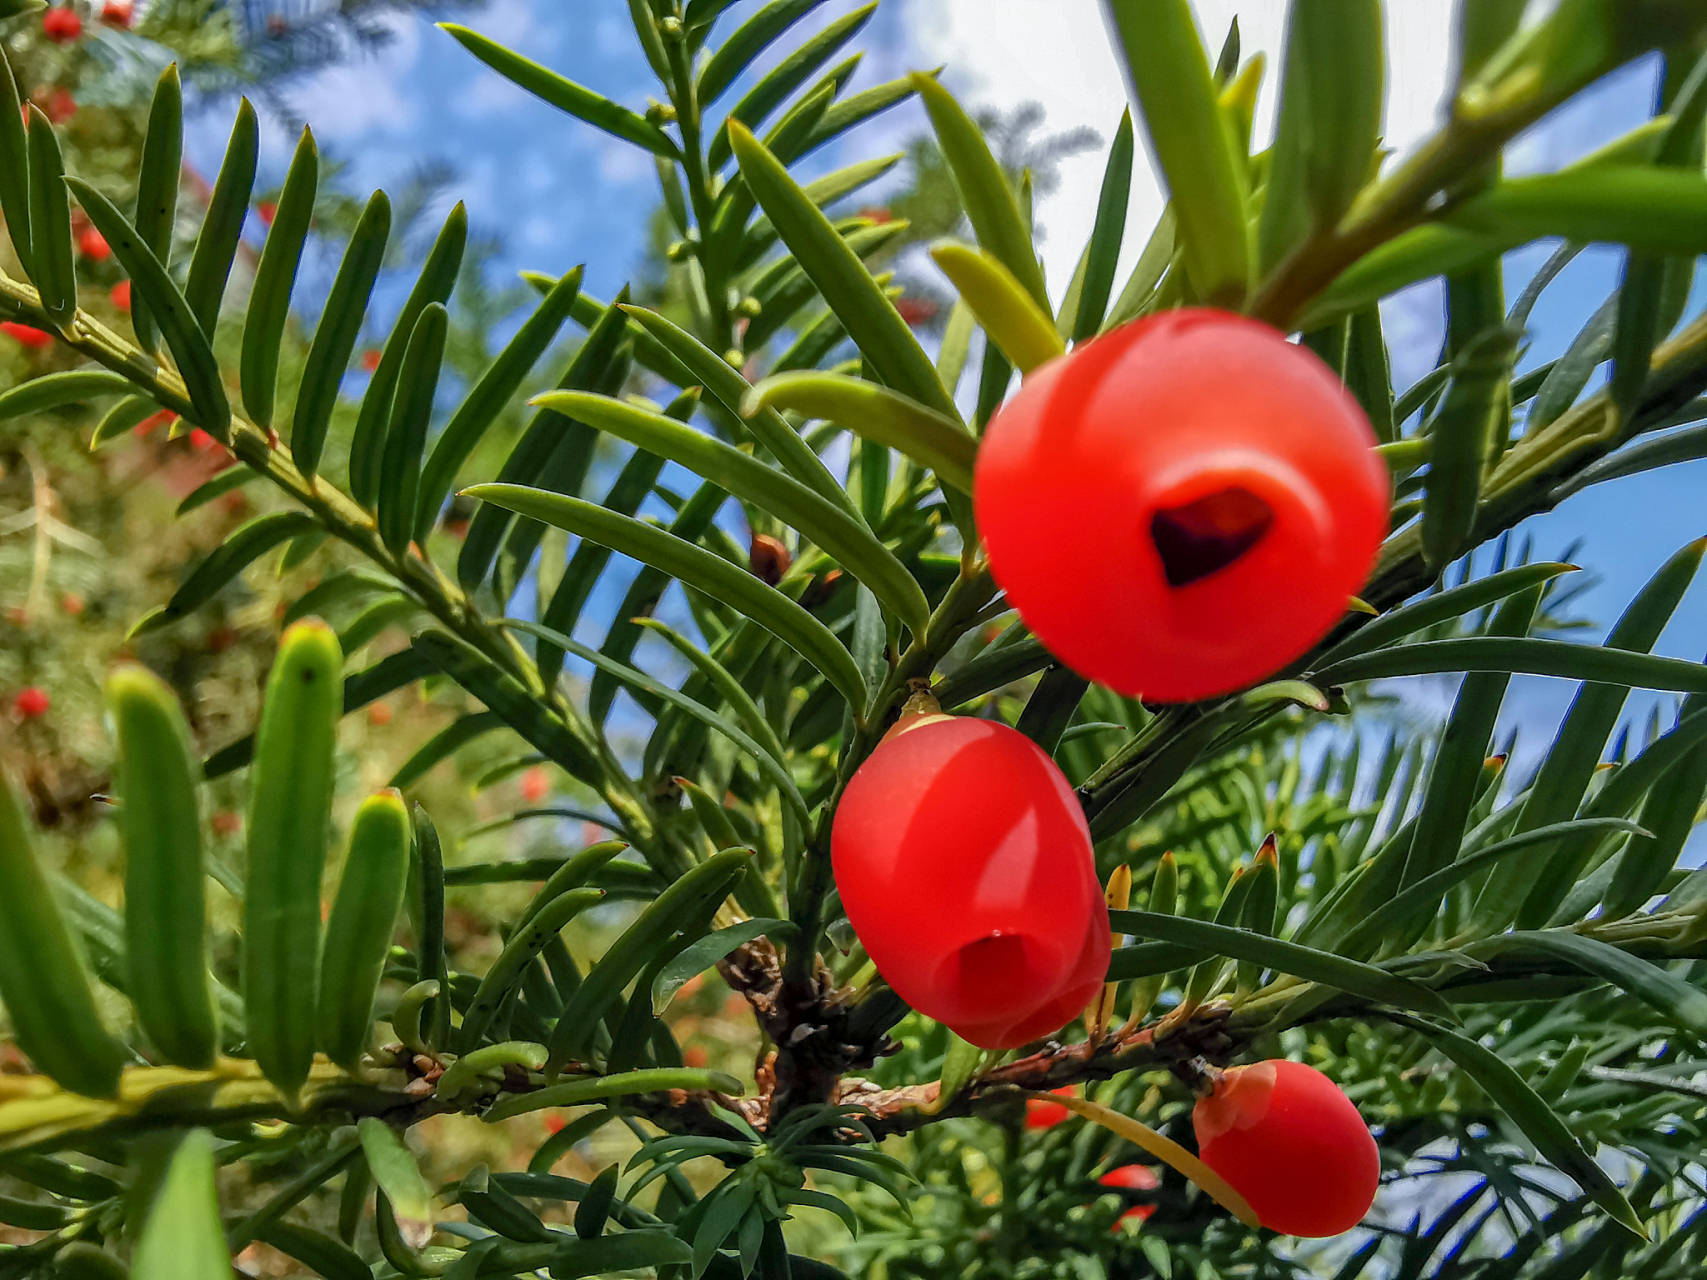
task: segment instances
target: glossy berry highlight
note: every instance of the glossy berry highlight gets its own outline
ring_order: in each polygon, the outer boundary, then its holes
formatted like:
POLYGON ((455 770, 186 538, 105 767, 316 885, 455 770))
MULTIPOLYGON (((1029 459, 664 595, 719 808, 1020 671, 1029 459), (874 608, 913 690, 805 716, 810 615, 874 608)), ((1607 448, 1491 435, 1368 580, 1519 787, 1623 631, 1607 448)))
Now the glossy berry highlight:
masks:
POLYGON ((1380 1165, 1377 1145, 1354 1104, 1330 1078, 1307 1065, 1287 1060, 1271 1060, 1227 1070, 1216 1082, 1213 1095, 1197 1102, 1192 1117, 1201 1159, 1243 1196, 1264 1226, 1280 1233, 1304 1237, 1326 1237, 1340 1234, 1359 1224, 1373 1203, 1379 1183, 1380 1165))
POLYGON ((1061 1028, 1082 1010, 1102 986, 1110 951, 1108 914, 1093 864, 1089 831, 1073 790, 1048 756, 1018 731, 988 720, 920 715, 880 745, 849 781, 831 830, 833 869, 847 915, 880 973, 907 1003, 982 1048, 1014 1048, 1061 1028))
POLYGON ((1333 626, 1365 581, 1389 522, 1390 480, 1366 416, 1332 371, 1312 353, 1258 322, 1213 309, 1184 309, 1148 317, 1099 338, 1038 370, 991 422, 978 456, 974 504, 994 575, 1030 629, 1073 669, 1128 696, 1159 702, 1190 701, 1227 693, 1257 682, 1303 654, 1333 626))

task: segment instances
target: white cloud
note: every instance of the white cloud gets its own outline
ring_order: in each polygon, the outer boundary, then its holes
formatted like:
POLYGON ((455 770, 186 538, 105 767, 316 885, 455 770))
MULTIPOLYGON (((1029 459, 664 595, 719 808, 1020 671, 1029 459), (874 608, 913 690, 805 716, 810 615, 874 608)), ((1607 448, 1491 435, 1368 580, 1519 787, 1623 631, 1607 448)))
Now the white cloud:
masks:
MULTIPOLYGON (((949 83, 976 105, 1036 100, 1045 106, 1051 131, 1090 125, 1108 140, 1127 102, 1123 73, 1106 33, 1100 0, 919 0, 907 9, 914 40, 929 59, 947 62, 949 83)), ((1449 75, 1451 8, 1437 1, 1413 3, 1389 6, 1390 83, 1386 134, 1389 147, 1407 149, 1433 129, 1449 75)), ((1104 153, 1073 158, 1061 165, 1062 186, 1037 212, 1050 233, 1042 248, 1051 289, 1057 296, 1065 286, 1093 224, 1105 157, 1104 153)), ((1277 82, 1276 69, 1283 43, 1284 7, 1278 0, 1195 0, 1199 23, 1213 55, 1237 13, 1244 56, 1266 51, 1269 68, 1255 126, 1258 138, 1271 134, 1277 82)), ((1135 177, 1126 247, 1128 260, 1136 253, 1161 209, 1164 195, 1154 174, 1141 170, 1135 177)))
POLYGON ((412 106, 405 90, 421 52, 421 24, 401 14, 386 20, 393 37, 372 56, 356 55, 351 61, 330 66, 309 79, 300 90, 290 94, 291 105, 312 128, 317 136, 334 141, 356 139, 375 132, 399 133, 408 130, 412 106))

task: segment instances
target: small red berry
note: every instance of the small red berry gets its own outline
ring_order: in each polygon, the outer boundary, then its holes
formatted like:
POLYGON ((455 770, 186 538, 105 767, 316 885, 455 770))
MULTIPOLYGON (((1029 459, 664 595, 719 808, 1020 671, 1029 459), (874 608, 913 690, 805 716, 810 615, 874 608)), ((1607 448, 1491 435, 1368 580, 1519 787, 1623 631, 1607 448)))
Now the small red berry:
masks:
POLYGON ((51 335, 37 328, 14 321, 0 322, 0 331, 5 333, 21 345, 30 349, 40 349, 50 345, 53 340, 51 335))
POLYGON ((882 743, 849 782, 835 817, 831 844, 835 877, 848 917, 880 973, 905 1001, 985 1049, 1016 1047, 1062 1027, 1084 1008, 1102 985, 1110 953, 1109 922, 1083 812, 1069 784, 1048 756, 1020 732, 993 721, 921 715, 906 730, 882 743))
POLYGON ((1379 1151, 1357 1108, 1330 1078, 1305 1064, 1279 1059, 1227 1070, 1217 1082, 1212 1096, 1198 1101, 1192 1116, 1201 1159, 1243 1196, 1264 1226, 1281 1233, 1304 1237, 1326 1237, 1341 1234, 1359 1223, 1373 1204, 1380 1178, 1379 1151))
POLYGON ((236 834, 242 829, 242 818, 237 812, 230 810, 219 810, 214 813, 209 821, 214 832, 223 836, 231 836, 236 834))
MULTIPOLYGON (((1031 1098, 1026 1101, 1025 1128, 1032 1130, 1050 1128, 1068 1119, 1072 1113, 1065 1105, 1044 1100, 1040 1098, 1031 1098)), ((1071 1085, 1050 1091, 1059 1095, 1069 1095, 1074 1091, 1071 1085)))
POLYGON ((1344 614, 1347 598, 1361 588, 1388 524, 1390 482, 1369 424, 1353 397, 1315 355, 1256 321, 1206 308, 1156 314, 1112 332, 1037 371, 991 423, 976 462, 975 509, 994 575, 1032 632, 1074 669, 1128 696, 1169 703, 1225 694, 1260 680, 1301 655, 1344 614))
POLYGON ((48 97, 44 106, 44 112, 52 124, 60 124, 71 118, 76 113, 78 104, 70 91, 62 87, 54 89, 48 97))
POLYGON ((277 202, 265 201, 258 204, 256 208, 257 215, 265 226, 271 227, 277 212, 277 202))
POLYGON ((13 711, 19 719, 26 720, 39 719, 49 711, 52 702, 46 691, 37 686, 31 686, 18 693, 13 702, 13 711))
POLYGON ((549 774, 543 767, 535 766, 525 771, 521 779, 520 788, 522 799, 529 804, 539 804, 551 793, 549 774))
POLYGON ((110 298, 114 306, 125 313, 131 311, 131 283, 128 279, 115 284, 110 293, 110 298))
POLYGON ((62 612, 71 617, 79 616, 85 611, 86 603, 79 594, 72 592, 67 592, 62 595, 60 603, 62 612))
POLYGON ((896 311, 907 325, 915 328, 928 323, 936 317, 940 309, 939 304, 930 299, 902 297, 895 302, 896 311))
POLYGON ((360 360, 361 369, 370 373, 378 371, 382 356, 382 351, 374 347, 363 351, 360 360))
POLYGON ((84 230, 78 238, 77 246, 80 254, 86 258, 97 262, 106 260, 111 254, 110 246, 102 234, 96 228, 91 227, 84 230))
POLYGON ((373 702, 368 708, 367 717, 370 724, 377 727, 383 727, 389 725, 394 717, 391 707, 383 702, 373 702))
MULTIPOLYGON (((1102 1175, 1098 1180, 1101 1185, 1116 1188, 1147 1191, 1156 1189, 1161 1183, 1153 1169, 1145 1165, 1133 1164, 1117 1167, 1102 1175)), ((1153 1204, 1138 1204, 1126 1209, 1116 1220, 1115 1227, 1130 1219, 1145 1220, 1155 1213, 1157 1206, 1153 1204)))
POLYGON ((76 11, 69 8, 53 8, 42 15, 42 31, 47 38, 57 43, 67 43, 77 40, 82 34, 82 22, 76 11))
POLYGON ((133 19, 133 7, 132 0, 106 0, 101 13, 101 20, 106 23, 128 29, 133 19))
POLYGON ((704 1068, 707 1064, 709 1059, 707 1050, 702 1045, 694 1044, 688 1046, 683 1052, 683 1062, 686 1067, 697 1069, 704 1068))

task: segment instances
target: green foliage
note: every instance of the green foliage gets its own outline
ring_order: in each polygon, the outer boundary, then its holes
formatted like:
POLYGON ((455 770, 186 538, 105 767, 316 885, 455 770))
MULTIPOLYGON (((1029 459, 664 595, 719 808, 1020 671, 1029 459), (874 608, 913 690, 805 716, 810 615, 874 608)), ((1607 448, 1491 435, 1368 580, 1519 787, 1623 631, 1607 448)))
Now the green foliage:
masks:
MULTIPOLYGON (((315 143, 305 134, 257 261, 240 241, 255 174, 255 118, 245 105, 194 241, 181 233, 177 77, 138 90, 132 170, 64 180, 78 128, 0 126, 0 197, 13 237, 0 311, 59 340, 1 400, 28 471, 86 400, 125 393, 94 434, 102 449, 158 407, 243 469, 197 476, 179 513, 256 501, 132 629, 142 659, 170 670, 171 643, 251 594, 265 643, 224 720, 133 670, 111 683, 127 893, 123 914, 51 869, 28 817, 48 818, 37 725, 20 727, 34 805, 0 793, 0 998, 31 1072, 0 1074, 1 1218, 34 1234, 0 1250, 0 1275, 225 1274, 227 1253, 261 1241, 321 1275, 818 1277, 826 1253, 871 1273, 976 1277, 1223 1274, 1684 1277, 1701 1266, 1707 877, 1677 865, 1707 789, 1707 666, 1649 654, 1701 558, 1692 543, 1640 591, 1604 646, 1570 643, 1570 568, 1512 549, 1511 528, 1589 484, 1702 455, 1707 326, 1676 328, 1675 265, 1702 249, 1700 14, 1662 1, 1564 3, 1521 31, 1508 7, 1464 26, 1464 78, 1447 125, 1408 159, 1371 174, 1383 57, 1379 8, 1347 3, 1348 68, 1318 14, 1292 20, 1276 148, 1249 154, 1260 63, 1240 65, 1236 31, 1213 70, 1185 4, 1108 3, 1141 122, 1173 197, 1125 286, 1114 292, 1137 130, 1117 127, 1093 234, 1058 314, 1050 313, 1030 219, 1033 162, 1084 140, 1029 143, 1035 117, 978 118, 927 75, 851 92, 857 59, 830 65, 871 14, 869 5, 801 37, 816 0, 775 0, 725 36, 719 0, 634 0, 626 7, 663 97, 641 114, 460 26, 447 30, 488 67, 657 160, 671 266, 639 304, 588 296, 579 269, 541 285, 535 311, 495 357, 464 331, 490 315, 460 207, 449 216, 355 404, 342 389, 413 198, 338 204, 344 263, 311 336, 297 269, 327 196, 315 143), (1007 613, 979 549, 968 496, 979 430, 1021 373, 1117 322, 1206 301, 1303 333, 1371 410, 1397 481, 1393 528, 1356 612, 1271 684, 1194 706, 1145 706, 1084 683, 1007 613), (1104 876, 1131 873, 1140 899, 1113 913, 1112 1007, 1022 1055, 992 1061, 908 1010, 874 971, 838 907, 827 843, 841 789, 916 689, 953 709, 1004 719, 1050 750, 1078 791, 1104 876), (1280 1052, 1328 1069, 1378 1131, 1392 1188, 1362 1236, 1308 1248, 1242 1227, 1171 1169, 1146 1193, 1096 1180, 1139 1153, 1094 1125, 1024 1129, 1023 1091, 1087 1083, 1102 1104, 1182 1138, 1198 1069, 1280 1052), (1551 233, 1628 245, 1624 288, 1550 372, 1512 379, 1519 334, 1550 273, 1506 311, 1488 280, 1504 250, 1551 233), (1506 143, 1597 77, 1660 48, 1675 115, 1565 174, 1499 178, 1506 143), (868 118, 917 94, 936 137, 913 148, 912 224, 836 212, 892 169, 877 158, 802 184, 797 162, 868 118), (1376 299, 1446 274, 1453 336, 1440 368, 1394 399, 1376 299), (365 798, 327 871, 346 800, 371 791, 348 762, 361 711, 406 688, 437 717, 376 775, 427 799, 454 838, 394 793, 365 798), (1531 777, 1492 738, 1511 674, 1578 680, 1574 707, 1531 777), (758 1024, 752 1077, 690 1058, 676 1028, 712 969, 758 1024), (878 258, 928 229, 960 298, 933 358, 878 258), (1438 734, 1395 720, 1371 680, 1462 674, 1458 705, 1438 734), (489 794, 519 770, 546 780, 532 807, 477 824, 431 780, 451 760, 489 794), (539 817, 596 823, 620 837, 485 861, 466 846, 539 817), (527 1171, 409 1144, 465 1116, 508 1125, 527 1171), (203 762, 201 788, 249 815, 241 874, 194 779, 191 735, 225 744, 203 762), (1675 723, 1617 729, 1632 687, 1688 693, 1675 723), (580 1180, 553 1170, 589 1139, 629 1141, 626 1160, 580 1180), (71 199, 114 250, 110 280, 74 257, 71 199), (214 1173, 239 1166, 266 1197, 220 1223, 214 1173), (959 391, 974 326, 988 337, 973 413, 959 391), (463 935, 470 902, 497 921, 484 954, 463 935), (101 297, 126 274, 135 342, 101 297), (859 441, 845 480, 822 456, 845 432, 859 441), (588 1108, 551 1138, 529 1125, 553 1108, 588 1108), (242 317, 224 299, 238 269, 252 277, 242 317), (1583 392, 1609 355, 1619 370, 1609 391, 1583 392), (649 616, 678 587, 687 619, 649 616)), ((254 76, 275 52, 184 50, 184 75, 254 76)), ((157 38, 205 5, 151 5, 157 38)), ((346 25, 401 4, 342 5, 346 25)))

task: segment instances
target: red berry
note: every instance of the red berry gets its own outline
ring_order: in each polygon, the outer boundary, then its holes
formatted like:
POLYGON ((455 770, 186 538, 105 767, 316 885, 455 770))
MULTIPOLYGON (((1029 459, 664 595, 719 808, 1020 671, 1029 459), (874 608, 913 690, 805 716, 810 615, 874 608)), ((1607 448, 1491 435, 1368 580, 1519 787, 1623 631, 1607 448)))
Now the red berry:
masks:
POLYGON ((112 255, 109 244, 99 231, 91 227, 82 232, 77 241, 78 251, 85 257, 95 262, 103 261, 112 255))
POLYGON ((13 701, 13 709, 18 718, 25 720, 37 719, 45 715, 50 710, 51 700, 46 691, 36 686, 31 686, 18 693, 13 701))
POLYGON ((132 22, 133 14, 132 0, 106 0, 101 13, 102 21, 119 27, 128 28, 132 22))
POLYGON ((54 89, 47 99, 43 109, 51 123, 59 124, 71 118, 77 112, 77 102, 70 91, 62 87, 54 89))
POLYGON ((237 834, 242 829, 242 818, 237 812, 230 810, 219 810, 214 813, 209 821, 214 832, 223 836, 229 836, 237 834))
POLYGON ((1305 1237, 1326 1237, 1341 1234, 1361 1222, 1374 1200, 1380 1177, 1379 1153, 1374 1140, 1354 1104, 1334 1082, 1314 1068, 1287 1060, 1270 1060, 1224 1072, 1212 1096, 1197 1102, 1192 1118, 1202 1160, 1243 1196, 1264 1226, 1281 1233, 1305 1237))
POLYGON ((382 354, 381 349, 371 348, 363 352, 360 359, 361 368, 365 371, 371 373, 377 371, 381 362, 382 354))
POLYGON ((995 577, 1034 634, 1075 670, 1129 696, 1164 702, 1197 700, 1249 686, 1301 655, 1344 614, 1347 598, 1361 588, 1388 525, 1390 482, 1363 411, 1320 359, 1257 321, 1205 308, 1157 314, 1112 332, 1039 370, 991 423, 976 462, 975 507, 995 577))
POLYGON ((55 8, 47 11, 42 18, 42 31, 47 38, 57 43, 68 43, 79 38, 82 33, 82 23, 78 14, 70 8, 55 8))
POLYGON ((0 331, 5 333, 25 348, 40 349, 50 345, 53 340, 51 335, 37 328, 14 321, 0 322, 0 331))
POLYGON ((114 306, 122 311, 129 312, 131 308, 131 283, 128 279, 115 284, 110 293, 110 297, 114 306))
POLYGON ((523 800, 529 804, 539 804, 549 795, 551 790, 549 775, 543 767, 535 766, 524 772, 519 786, 523 800))
POLYGON ((688 1046, 683 1052, 683 1062, 685 1066, 695 1069, 705 1068, 709 1060, 708 1051, 702 1045, 694 1044, 688 1046))
MULTIPOLYGON (((1026 1101, 1025 1128, 1030 1129, 1048 1129, 1068 1119, 1072 1113, 1064 1104, 1050 1102, 1039 1098, 1031 1098, 1026 1101)), ((1071 1085, 1050 1091, 1055 1094, 1064 1095, 1074 1092, 1071 1085)))
POLYGON ((835 878, 850 921, 884 979, 914 1008, 983 1048, 1013 1048, 1058 1029, 1080 1012, 1101 987, 1110 955, 1109 923, 1084 816, 1069 784, 1046 754, 1018 731, 988 720, 921 716, 909 730, 880 744, 849 782, 835 817, 831 843, 835 878))
POLYGON ((930 299, 902 297, 895 302, 896 311, 907 325, 915 328, 928 323, 936 317, 940 309, 938 303, 930 299))
POLYGON ((257 205, 256 209, 257 215, 265 226, 271 227, 277 212, 277 202, 265 201, 257 205))
MULTIPOLYGON (((1160 1184, 1160 1180, 1152 1169, 1145 1165, 1133 1164, 1117 1167, 1102 1175, 1098 1180, 1101 1185, 1116 1188, 1147 1191, 1156 1189, 1160 1184)), ((1153 1204, 1138 1204, 1126 1209, 1116 1220, 1115 1227, 1130 1219, 1145 1220, 1155 1213, 1157 1206, 1153 1204)))

